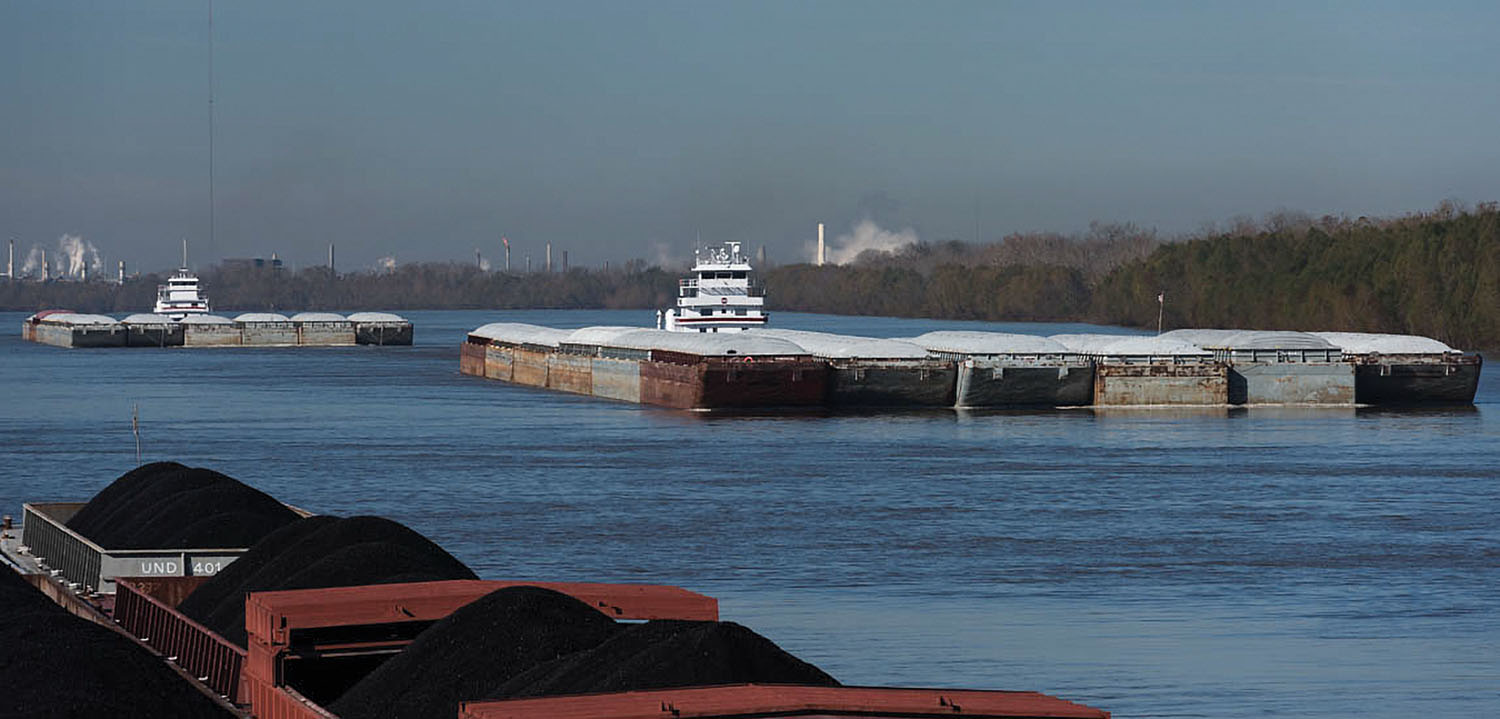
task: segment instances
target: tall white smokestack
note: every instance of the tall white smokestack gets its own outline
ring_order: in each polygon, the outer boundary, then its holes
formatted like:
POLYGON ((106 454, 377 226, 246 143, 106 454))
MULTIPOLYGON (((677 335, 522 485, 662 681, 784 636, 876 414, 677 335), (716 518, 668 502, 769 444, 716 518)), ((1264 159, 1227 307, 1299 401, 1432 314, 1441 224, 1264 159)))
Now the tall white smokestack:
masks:
POLYGON ((824 234, 824 223, 818 223, 817 228, 818 237, 817 242, 817 251, 816 264, 820 266, 824 265, 826 261, 826 250, 824 234))
POLYGON ((124 260, 120 260, 118 264, 118 280, 120 284, 124 284, 126 277, 126 263, 124 260))
POLYGON ((548 273, 552 272, 552 250, 550 240, 546 245, 546 253, 545 258, 544 271, 548 273))
POLYGON ((334 243, 330 243, 329 246, 328 265, 331 273, 336 273, 335 264, 335 248, 334 243))
POLYGON ((9 240, 8 251, 7 272, 6 276, 9 278, 14 279, 15 275, 14 268, 14 240, 9 240))
POLYGON ((50 280, 50 271, 47 260, 46 253, 46 249, 41 249, 41 265, 42 281, 46 281, 50 280))

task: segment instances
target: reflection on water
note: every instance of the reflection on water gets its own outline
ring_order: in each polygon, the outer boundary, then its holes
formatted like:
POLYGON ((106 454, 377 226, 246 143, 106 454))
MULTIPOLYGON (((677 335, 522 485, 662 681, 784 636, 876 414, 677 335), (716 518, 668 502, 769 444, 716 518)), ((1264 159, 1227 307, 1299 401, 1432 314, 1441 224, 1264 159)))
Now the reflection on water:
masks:
MULTIPOLYGON (((1119 717, 1500 715, 1500 489, 1500 385, 1483 377, 1478 408, 1400 411, 1281 407, 1151 410, 685 413, 524 388, 459 375, 457 347, 465 331, 488 321, 534 322, 562 327, 650 322, 649 312, 412 312, 418 347, 380 348, 71 351, 22 343, 15 334, 0 334, 6 398, 0 407, 0 506, 18 516, 21 501, 86 498, 134 462, 130 406, 140 404, 146 456, 215 467, 301 507, 336 514, 374 513, 399 519, 443 545, 486 577, 673 583, 718 596, 725 618, 743 622, 850 683, 1038 689, 1111 710, 1119 717)), ((779 326, 883 336, 912 335, 957 323, 776 314, 779 326)), ((0 327, 18 328, 22 314, 0 315, 0 327)))

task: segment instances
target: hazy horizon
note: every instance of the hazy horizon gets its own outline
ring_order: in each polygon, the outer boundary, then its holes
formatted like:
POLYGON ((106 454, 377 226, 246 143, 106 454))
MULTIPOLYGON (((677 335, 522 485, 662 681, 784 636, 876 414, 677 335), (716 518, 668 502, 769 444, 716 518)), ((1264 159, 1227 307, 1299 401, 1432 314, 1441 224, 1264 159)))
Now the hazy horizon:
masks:
POLYGON ((15 239, 18 265, 33 248, 93 247, 108 273, 119 259, 144 272, 175 266, 183 238, 191 243, 194 265, 276 254, 295 266, 322 265, 333 241, 341 271, 373 267, 379 258, 471 261, 477 248, 495 268, 503 263, 502 235, 511 240, 514 266, 540 265, 547 241, 575 266, 686 259, 696 241, 738 240, 782 263, 807 260, 816 222, 825 222, 831 242, 860 231, 880 242, 994 239, 1016 232, 1083 233, 1091 221, 1132 222, 1171 235, 1283 210, 1322 214, 1386 216, 1431 208, 1447 198, 1475 204, 1500 198, 1492 119, 1500 115, 1500 47, 1489 39, 1500 9, 1480 2, 1416 6, 1347 2, 1315 4, 711 3, 226 3, 214 6, 214 230, 208 230, 208 3, 164 1, 143 6, 61 2, 10 2, 0 12, 0 240, 15 239))

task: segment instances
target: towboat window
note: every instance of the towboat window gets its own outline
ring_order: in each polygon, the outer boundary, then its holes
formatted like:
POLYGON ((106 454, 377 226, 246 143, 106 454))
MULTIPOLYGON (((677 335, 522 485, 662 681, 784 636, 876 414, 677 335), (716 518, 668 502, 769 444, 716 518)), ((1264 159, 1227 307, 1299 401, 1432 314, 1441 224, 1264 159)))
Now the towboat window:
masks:
POLYGON ((730 279, 733 273, 729 272, 717 272, 716 275, 717 279, 730 279))
POLYGON ((746 279, 747 275, 746 271, 734 271, 732 274, 733 279, 746 279))
POLYGON ((745 316, 746 314, 746 310, 744 309, 736 309, 734 313, 738 316, 745 316))

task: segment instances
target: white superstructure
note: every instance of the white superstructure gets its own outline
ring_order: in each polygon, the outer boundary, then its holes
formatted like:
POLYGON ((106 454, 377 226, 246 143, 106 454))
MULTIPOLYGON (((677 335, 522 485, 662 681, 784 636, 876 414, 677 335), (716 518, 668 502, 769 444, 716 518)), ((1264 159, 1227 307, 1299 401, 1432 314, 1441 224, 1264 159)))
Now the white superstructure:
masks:
POLYGON ((164 315, 176 320, 180 320, 189 315, 198 314, 208 314, 210 310, 208 299, 200 291, 198 278, 185 267, 180 269, 163 285, 158 285, 158 295, 153 314, 164 315))
POLYGON ((695 251, 695 261, 691 276, 680 280, 677 308, 658 313, 658 329, 680 332, 737 332, 766 325, 768 316, 764 311, 764 286, 751 278, 752 269, 747 257, 741 253, 741 242, 728 242, 716 247, 701 248, 695 251))

